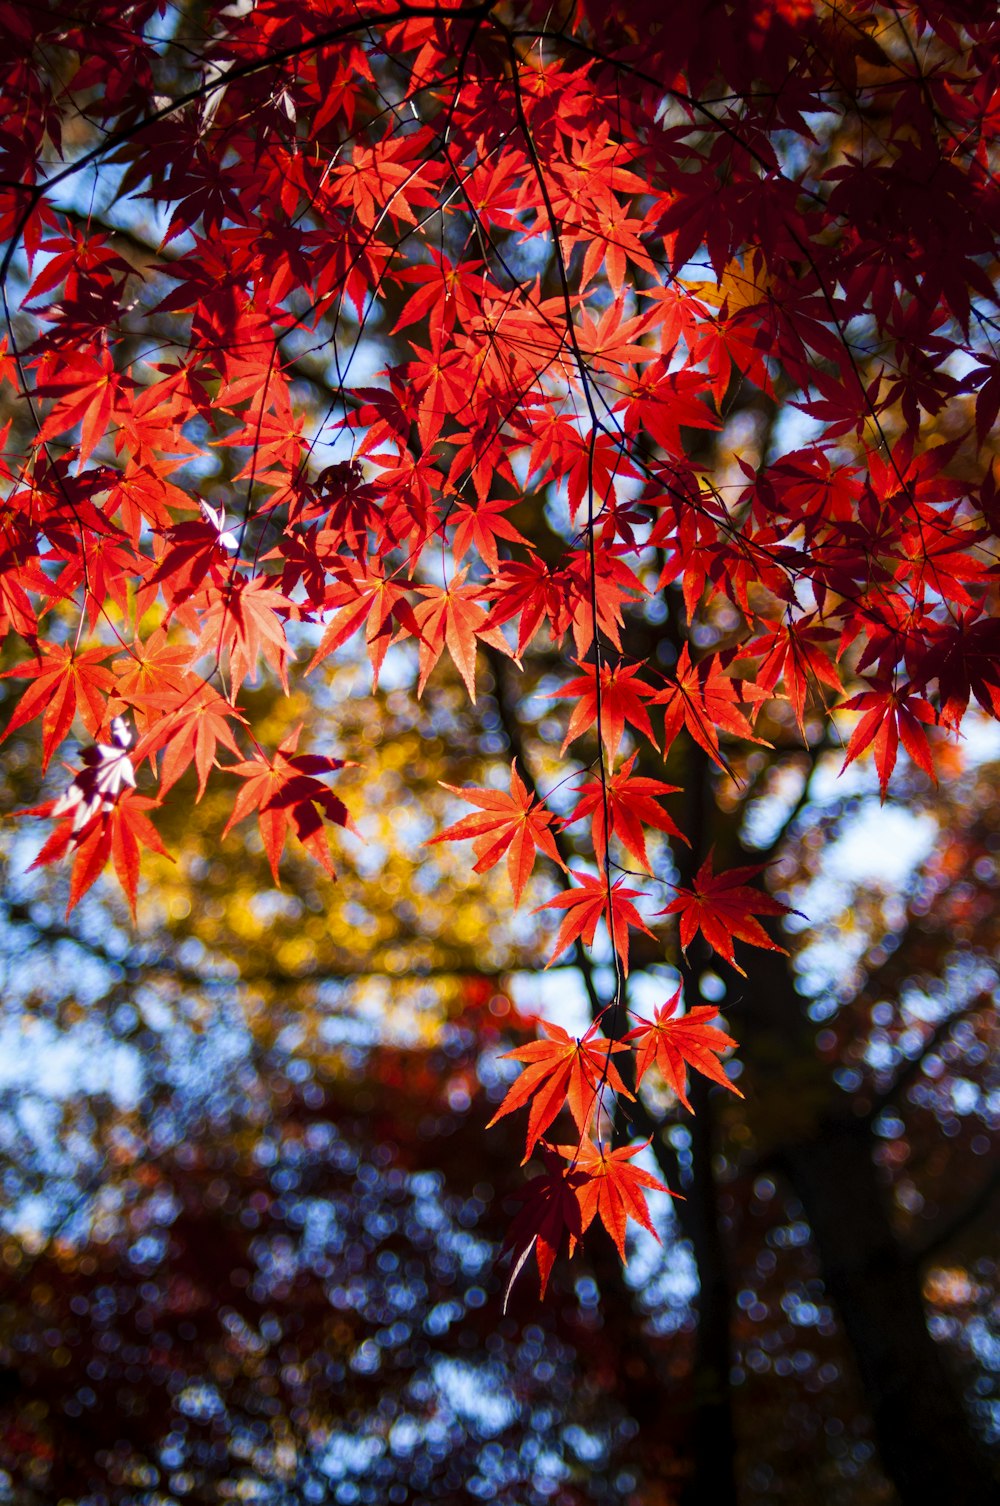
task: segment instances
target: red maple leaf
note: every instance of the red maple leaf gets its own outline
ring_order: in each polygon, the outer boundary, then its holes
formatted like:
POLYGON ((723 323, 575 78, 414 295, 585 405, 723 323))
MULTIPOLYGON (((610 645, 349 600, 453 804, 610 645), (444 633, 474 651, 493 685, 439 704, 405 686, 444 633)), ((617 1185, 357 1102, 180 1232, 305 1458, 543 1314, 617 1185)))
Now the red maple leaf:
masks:
POLYGON ((115 685, 115 676, 101 664, 114 652, 113 648, 101 647, 75 651, 69 646, 43 642, 38 644, 39 655, 35 662, 18 665, 3 672, 1 677, 31 678, 34 682, 23 694, 6 729, 0 737, 1 741, 39 714, 43 717, 43 739, 42 770, 46 769, 54 751, 67 735, 78 707, 84 724, 94 738, 106 717, 106 695, 115 685))
POLYGON ((745 881, 758 875, 766 865, 745 866, 717 874, 713 873, 713 859, 711 851, 701 866, 691 889, 679 888, 676 897, 660 914, 680 914, 680 945, 686 950, 700 929, 707 943, 745 977, 745 970, 735 962, 733 939, 739 939, 757 947, 781 952, 785 950, 772 940, 754 916, 758 914, 772 916, 792 913, 789 907, 761 891, 748 887, 745 881))
MULTIPOLYGON (((976 621, 976 610, 971 609, 944 624, 932 624, 932 640, 920 664, 920 684, 938 678, 942 724, 957 728, 973 694, 986 714, 1000 719, 1000 619, 992 618, 976 621)), ((1000 515, 996 531, 1000 534, 1000 515)))
POLYGON ((427 599, 416 607, 414 613, 420 635, 418 694, 422 694, 428 678, 446 646, 465 683, 472 701, 476 699, 475 680, 476 642, 480 638, 509 655, 511 651, 499 629, 489 625, 487 612, 480 603, 484 593, 480 586, 463 584, 467 571, 462 569, 446 587, 422 586, 415 588, 427 599))
POLYGON ((202 517, 181 522, 165 530, 166 546, 156 568, 149 577, 150 586, 160 586, 168 603, 184 601, 209 578, 216 588, 220 588, 233 567, 231 558, 222 541, 222 533, 211 521, 202 517))
POLYGON ((549 565, 535 554, 528 561, 502 561, 489 589, 495 598, 489 617, 490 626, 498 626, 519 616, 516 656, 521 657, 545 621, 549 623, 552 636, 556 641, 561 639, 570 621, 568 601, 568 578, 564 572, 553 572, 549 565))
POLYGON ((244 680, 256 675, 258 657, 262 653, 269 664, 276 670, 287 694, 287 659, 294 656, 289 651, 282 622, 277 613, 287 611, 288 603, 283 593, 275 588, 269 576, 258 576, 249 580, 233 579, 209 600, 202 624, 199 650, 220 657, 224 652, 229 655, 230 699, 234 702, 244 680))
POLYGON ((753 678, 757 691, 771 692, 779 680, 783 680, 800 729, 804 733, 804 714, 807 694, 816 684, 823 684, 839 694, 842 688, 840 678, 826 651, 826 647, 837 634, 814 621, 811 613, 806 619, 780 622, 765 619, 763 624, 768 631, 740 649, 740 658, 763 655, 753 678))
MULTIPOLYGON (((74 902, 113 861, 134 904, 139 849, 151 842, 132 758, 147 757, 178 811, 217 781, 259 822, 274 874, 291 834, 330 871, 329 828, 347 818, 329 783, 334 762, 256 743, 301 642, 315 667, 370 656, 375 680, 395 643, 390 725, 408 721, 401 702, 450 654, 458 677, 427 718, 440 745, 482 731, 483 757, 513 758, 519 731, 538 760, 593 739, 605 768, 572 775, 581 850, 592 838, 599 869, 554 900, 557 961, 609 925, 613 954, 624 958, 639 911, 606 875, 611 850, 638 870, 683 842, 664 805, 670 789, 619 749, 658 741, 717 766, 693 817, 723 826, 788 766, 787 740, 832 691, 853 715, 845 766, 871 750, 884 797, 901 745, 930 776, 935 724, 957 734, 967 709, 1000 720, 999 502, 991 436, 1000 407, 1000 363, 987 313, 996 301, 997 24, 992 7, 951 1, 846 8, 806 2, 672 7, 665 28, 605 5, 528 6, 510 7, 374 5, 364 17, 335 0, 204 5, 184 32, 185 74, 165 64, 147 23, 156 5, 15 4, 3 6, 0 226, 18 330, 0 349, 0 590, 4 715, 20 744, 38 719, 44 764, 83 726, 99 737, 120 705, 134 708, 140 744, 113 728, 88 749, 52 816, 46 861, 63 852, 74 902), (523 705, 501 683, 482 723, 463 712, 481 640, 528 662, 523 705), (141 194, 164 229, 161 265, 119 243, 100 209, 141 194), (782 745, 764 757, 756 733, 764 706, 782 745), (730 763, 750 776, 738 792, 713 778, 730 763), (352 383, 377 343, 376 387, 352 383), (796 404, 817 421, 808 434, 783 420, 796 404), (878 122, 856 152, 857 120, 878 122), (214 778, 225 755, 239 783, 214 778), (759 397, 778 422, 760 427, 759 397)), ((505 861, 518 902, 541 853, 565 855, 559 786, 542 802, 501 768, 440 840, 468 841, 479 872, 505 861)), ((709 860, 673 901, 681 943, 733 959, 737 941, 773 948, 761 922, 782 912, 746 869, 715 875, 709 860)), ((600 1212, 623 1248, 629 1183, 591 1148, 539 1190, 530 1235, 542 1268, 600 1212)), ((705 1016, 659 1013, 631 1043, 684 1090, 698 1050, 709 1071, 719 1042, 705 1016)), ((311 684, 317 716, 329 713, 348 676, 311 684)))
POLYGON ((601 666, 599 681, 595 666, 580 664, 585 673, 569 681, 559 691, 551 693, 554 698, 578 698, 571 715, 561 751, 597 721, 600 708, 601 736, 609 758, 613 760, 618 751, 626 722, 638 728, 654 746, 659 748, 642 698, 656 699, 654 688, 638 677, 641 666, 601 666))
POLYGON ((652 1021, 639 1017, 641 1023, 624 1036, 626 1042, 636 1042, 636 1085, 655 1062, 667 1084, 690 1113, 691 1107, 687 1094, 687 1068, 691 1067, 739 1096, 744 1096, 726 1074, 718 1057, 738 1043, 720 1029, 706 1022, 717 1018, 718 1011, 710 1006, 697 1005, 683 1015, 676 1014, 682 998, 680 988, 666 1002, 657 1008, 652 1021))
POLYGON ((226 766, 226 772, 233 773, 246 781, 236 797, 233 811, 222 834, 223 839, 234 825, 256 811, 261 835, 276 887, 280 887, 278 868, 288 831, 316 858, 332 878, 335 872, 329 850, 324 821, 354 829, 347 807, 315 775, 334 771, 346 766, 343 760, 322 755, 295 754, 301 727, 297 727, 280 745, 272 761, 257 753, 253 759, 226 766))
POLYGON ((456 525, 452 548, 456 563, 460 563, 469 549, 474 549, 492 571, 499 569, 498 539, 524 544, 529 543, 515 526, 502 515, 515 504, 510 500, 493 498, 475 507, 462 503, 456 509, 451 521, 456 525))
POLYGON ((628 930, 630 925, 648 935, 654 935, 644 923, 631 900, 639 895, 639 891, 621 887, 623 880, 618 880, 610 890, 610 923, 608 914, 609 904, 607 883, 604 876, 594 877, 572 870, 572 876, 580 881, 582 888, 564 892, 547 901, 531 913, 536 914, 547 908, 563 909, 567 912, 561 924, 553 951, 546 966, 551 966, 564 951, 578 938, 587 945, 592 945, 598 921, 604 919, 609 928, 614 947, 620 958, 626 975, 628 971, 628 930))
POLYGON ((678 792, 678 787, 631 773, 637 755, 633 753, 617 772, 607 778, 606 791, 599 778, 577 787, 580 798, 569 821, 574 822, 588 815, 592 818, 592 835, 597 865, 603 869, 606 855, 606 809, 612 832, 641 866, 650 873, 643 825, 687 841, 670 817, 662 810, 655 797, 678 792))
POLYGON ((145 697, 165 692, 178 692, 199 683, 190 668, 193 656, 192 646, 189 642, 171 643, 165 630, 157 627, 145 642, 136 638, 129 653, 124 657, 115 660, 111 667, 116 676, 115 695, 131 705, 139 705, 145 697))
POLYGON ((144 847, 164 857, 170 858, 146 812, 159 803, 127 789, 122 794, 110 814, 108 821, 111 831, 111 855, 119 881, 128 900, 133 919, 136 915, 137 887, 140 863, 140 849, 144 847))
POLYGON ((568 1238, 568 1252, 571 1257, 583 1232, 580 1205, 575 1191, 581 1177, 562 1163, 555 1151, 543 1142, 540 1150, 545 1170, 516 1194, 522 1204, 505 1237, 501 1253, 511 1252, 512 1264, 504 1296, 505 1312, 515 1280, 534 1249, 540 1278, 540 1299, 544 1297, 555 1260, 564 1240, 568 1238))
POLYGON ((931 752, 923 726, 937 723, 937 716, 933 708, 923 697, 913 694, 908 683, 898 689, 892 680, 878 678, 870 682, 872 689, 856 695, 843 703, 842 709, 864 712, 849 741, 841 772, 869 746, 873 747, 882 800, 886 797, 888 782, 895 764, 900 740, 914 762, 934 780, 935 776, 931 752))
POLYGON ((570 1162, 575 1173, 572 1189, 580 1208, 581 1226, 584 1233, 597 1216, 614 1241, 621 1258, 625 1259, 625 1239, 628 1220, 633 1220, 660 1241, 650 1218, 645 1193, 649 1190, 669 1193, 669 1189, 655 1176, 632 1163, 634 1157, 645 1149, 645 1144, 627 1145, 616 1149, 584 1139, 578 1146, 561 1145, 557 1147, 560 1154, 570 1162))
MULTIPOLYGON (((99 810, 82 828, 77 827, 74 813, 67 814, 50 835, 30 867, 34 869, 59 860, 70 852, 74 853, 67 916, 100 875, 110 858, 135 920, 141 846, 166 857, 170 857, 146 812, 157 803, 127 787, 117 796, 113 805, 99 810)), ((51 801, 24 814, 52 815, 60 802, 51 801)))
POLYGON ((741 683, 722 673, 718 654, 693 665, 686 642, 681 650, 674 679, 667 688, 653 695, 652 703, 664 706, 665 726, 664 731, 665 745, 669 748, 683 726, 719 767, 728 768, 720 750, 718 732, 723 730, 738 738, 756 741, 750 723, 740 709, 741 683))
POLYGON ((81 424, 81 438, 78 453, 80 466, 84 464, 105 434, 118 400, 121 378, 116 374, 109 349, 106 345, 96 357, 80 352, 65 352, 60 360, 57 373, 36 385, 35 392, 41 396, 50 396, 56 399, 38 432, 38 443, 43 442, 81 424))
POLYGON ((407 587, 401 582, 386 578, 377 567, 357 561, 347 561, 333 569, 338 578, 328 591, 324 607, 336 610, 307 669, 307 675, 327 656, 348 641, 365 624, 365 640, 373 670, 374 682, 376 686, 386 653, 395 632, 420 637, 420 628, 407 595, 407 587))
POLYGON ((211 770, 216 766, 219 743, 239 756, 240 750, 230 725, 233 721, 246 726, 245 719, 237 708, 206 683, 196 680, 192 688, 182 688, 138 696, 134 700, 141 716, 143 711, 160 713, 135 749, 137 761, 165 749, 160 769, 160 799, 174 785, 194 761, 198 779, 197 801, 202 799, 211 770))
POLYGON ((424 844, 433 845, 440 842, 472 839, 477 860, 473 871, 480 874, 494 867, 506 851, 508 871, 516 907, 520 902, 524 887, 534 867, 536 850, 540 850, 561 868, 565 868, 555 843, 554 834, 563 824, 530 793, 517 773, 515 760, 511 765, 510 792, 470 787, 459 788, 442 782, 442 786, 468 802, 479 807, 483 814, 467 816, 424 844))
POLYGON ((525 1159, 529 1158, 536 1144, 564 1105, 568 1105, 578 1129, 583 1134, 604 1088, 631 1098, 612 1060, 613 1054, 628 1049, 623 1043, 610 1041, 597 1034, 599 1022, 595 1021, 581 1038, 572 1037, 559 1025, 542 1020, 541 1027, 548 1039, 529 1043, 503 1054, 503 1059, 515 1059, 525 1064, 525 1069, 514 1082, 490 1124, 530 1103, 525 1159))

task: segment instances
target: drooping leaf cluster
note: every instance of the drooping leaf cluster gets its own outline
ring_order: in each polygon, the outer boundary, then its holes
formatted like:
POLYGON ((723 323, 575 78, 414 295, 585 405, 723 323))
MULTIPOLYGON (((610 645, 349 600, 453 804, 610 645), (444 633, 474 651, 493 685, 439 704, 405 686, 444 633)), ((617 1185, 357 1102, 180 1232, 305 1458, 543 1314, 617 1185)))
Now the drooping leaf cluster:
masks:
MULTIPOLYGON (((1000 22, 977 4, 658 4, 352 4, 267 0, 250 8, 52 7, 6 1, 3 22, 0 225, 6 322, 0 620, 18 699, 7 731, 40 719, 42 770, 79 727, 88 739, 69 787, 33 811, 58 822, 37 860, 72 859, 71 907, 111 862, 134 909, 141 847, 160 848, 150 814, 193 766, 199 787, 230 780, 233 823, 255 815, 274 879, 289 835, 332 873, 327 833, 350 817, 326 780, 342 761, 289 740, 262 746, 240 694, 263 673, 282 684, 363 643, 376 682, 391 646, 411 655, 418 693, 450 662, 474 700, 480 649, 518 664, 546 655, 568 747, 587 761, 571 809, 513 766, 509 791, 468 790, 475 811, 441 836, 472 840, 477 872, 505 859, 517 903, 540 852, 567 876, 553 958, 608 931, 621 990, 632 931, 653 935, 620 853, 649 875, 649 834, 690 841, 663 803, 677 787, 634 769, 638 751, 692 744, 725 771, 728 745, 764 739, 761 720, 783 699, 804 737, 823 736, 818 711, 858 712, 845 763, 871 748, 884 794, 901 746, 926 772, 972 702, 1000 717, 1000 649, 993 542, 1000 520, 989 438, 1000 404, 996 280, 1000 22), (762 413, 783 412, 766 445, 705 465, 705 445, 751 388, 762 413), (633 652, 633 626, 672 613, 681 647, 673 659, 633 652), (593 870, 570 869, 558 839, 574 823, 589 823, 593 870), (526 535, 518 504, 544 496, 546 523, 526 535), (377 343, 374 374, 351 375, 377 343), (726 633, 703 634, 724 607, 726 633)), ((526 1067, 504 1108, 528 1107, 528 1151, 541 1146, 547 1170, 525 1208, 521 1254, 535 1242, 544 1281, 557 1245, 599 1217, 622 1249, 627 1219, 646 1224, 650 1175, 633 1164, 634 1147, 606 1143, 612 1103, 632 1093, 614 1059, 633 1048, 633 1083, 653 1061, 683 1099, 685 1063, 722 1081, 715 1054, 731 1042, 700 1017, 663 1010, 619 1040, 553 1034, 516 1054, 526 1067), (580 1139, 555 1148, 543 1136, 567 1102, 580 1139)), ((698 938, 735 966, 734 942, 777 947, 757 918, 784 911, 746 869, 716 873, 713 854, 696 850, 690 875, 663 872, 683 949, 698 938)))

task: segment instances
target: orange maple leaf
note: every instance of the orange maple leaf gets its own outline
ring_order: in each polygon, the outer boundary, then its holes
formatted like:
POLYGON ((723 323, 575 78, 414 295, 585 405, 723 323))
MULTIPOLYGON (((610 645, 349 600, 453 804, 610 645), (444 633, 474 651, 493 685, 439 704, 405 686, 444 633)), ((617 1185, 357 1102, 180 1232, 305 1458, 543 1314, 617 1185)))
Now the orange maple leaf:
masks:
POLYGON ((632 1160, 648 1143, 629 1145, 613 1150, 603 1144, 597 1144, 585 1139, 581 1144, 573 1146, 563 1145, 556 1147, 560 1154, 571 1163, 575 1174, 573 1191, 580 1208, 582 1232, 586 1230, 597 1216, 616 1244, 620 1257, 625 1260, 625 1236, 628 1219, 637 1222, 660 1242, 650 1217, 645 1195, 646 1189, 670 1193, 664 1183, 650 1173, 632 1164, 632 1160))
POLYGON ((606 792, 599 779, 590 781, 578 787, 580 798, 570 819, 575 822, 588 814, 592 819, 592 837, 597 865, 603 868, 607 847, 605 805, 612 834, 618 838, 643 869, 650 872, 643 829, 645 825, 688 842, 671 818, 662 810, 655 796, 678 792, 678 787, 631 773, 637 755, 633 754, 607 781, 606 792))
POLYGON ((717 1018, 717 1011, 710 1006, 696 1006, 684 1015, 677 1016, 682 991, 678 989, 667 1001, 656 1009, 653 1020, 640 1019, 640 1023, 623 1037, 626 1042, 637 1041, 636 1082, 640 1082, 650 1066, 655 1063, 667 1084, 688 1111, 693 1112, 687 1096, 687 1068, 691 1067, 742 1098, 742 1093, 728 1077, 718 1057, 726 1050, 736 1046, 735 1040, 707 1021, 717 1018))
POLYGON ((582 888, 564 892, 547 901, 531 913, 536 914, 547 907, 567 910, 557 935, 555 948, 546 965, 550 966, 579 937, 587 946, 592 945, 598 921, 603 918, 608 925, 615 949, 622 961, 624 972, 628 974, 628 928, 632 926, 650 936, 654 935, 644 923, 631 900, 641 892, 621 887, 623 881, 619 880, 611 887, 609 918, 608 888, 604 876, 594 877, 572 870, 573 877, 579 880, 582 888))
POLYGON ((253 759, 226 766, 226 772, 233 773, 247 781, 237 794, 232 814, 222 834, 224 838, 235 824, 256 811, 261 835, 276 887, 280 887, 278 867, 289 828, 332 878, 336 876, 327 842, 324 821, 354 829, 349 813, 343 803, 315 776, 345 767, 345 761, 321 755, 300 755, 295 752, 302 727, 297 727, 282 743, 271 761, 258 754, 253 759))
POLYGON ((481 585, 463 585, 467 571, 463 568, 446 587, 420 586, 416 590, 428 599, 417 606, 414 613, 420 634, 418 695, 422 694, 428 678, 446 646, 465 683, 472 701, 476 701, 475 680, 476 641, 479 637, 509 656, 511 651, 499 628, 488 626, 488 612, 478 603, 484 594, 481 585))
POLYGON ((652 697, 652 703, 665 706, 664 742, 668 749, 683 726, 718 766, 729 772, 726 762, 720 751, 719 730, 725 731, 737 738, 762 743, 754 734, 750 723, 739 707, 739 701, 754 694, 745 690, 741 682, 723 674, 719 655, 693 664, 686 643, 680 653, 674 678, 666 688, 652 697))
POLYGON ((503 1059, 514 1059, 526 1064, 525 1069, 514 1082, 488 1127, 503 1117, 530 1102, 525 1161, 566 1102, 582 1135, 604 1086, 630 1099, 633 1095, 626 1088, 612 1060, 613 1054, 628 1049, 622 1042, 613 1042, 596 1034, 599 1022, 595 1021, 581 1038, 572 1037, 559 1025, 543 1021, 540 1026, 549 1039, 532 1042, 503 1054, 503 1059))
POLYGON ((520 902, 524 887, 534 867, 537 849, 542 851, 561 868, 566 868, 555 845, 554 834, 562 822, 531 795, 517 773, 515 760, 511 765, 510 792, 471 787, 461 788, 442 782, 442 787, 479 807, 483 814, 466 816, 423 845, 432 845, 448 840, 473 840, 477 861, 473 870, 480 874, 494 867, 506 851, 508 871, 516 907, 520 902))
MULTIPOLYGON (((165 857, 170 857, 146 812, 157 803, 127 787, 115 797, 115 803, 97 811, 83 828, 75 828, 74 813, 67 814, 51 834, 30 866, 33 870, 59 860, 69 852, 74 854, 66 916, 96 881, 111 858, 134 920, 135 916, 141 845, 165 857)), ((59 802, 51 801, 25 814, 48 816, 53 814, 59 802)))
POLYGON ((577 703, 573 710, 561 751, 596 722, 600 708, 601 734, 609 759, 615 758, 627 722, 639 729, 654 746, 658 746, 642 697, 655 698, 653 687, 639 678, 639 667, 601 665, 599 698, 596 668, 592 665, 580 664, 585 673, 569 681, 559 691, 551 693, 553 698, 577 697, 577 703))
POLYGON ((211 598, 203 620, 199 651, 220 654, 226 650, 229 655, 230 681, 230 699, 234 701, 245 679, 256 674, 258 656, 261 652, 278 674, 286 695, 288 691, 287 660, 295 657, 289 651, 282 622, 276 613, 289 608, 287 600, 281 591, 274 589, 269 576, 258 576, 248 580, 234 578, 215 596, 211 598))
POLYGON ((43 745, 42 770, 46 768, 55 749, 68 733, 78 708, 88 732, 95 737, 106 715, 106 694, 114 685, 114 674, 100 663, 114 652, 114 648, 98 647, 75 652, 67 645, 38 642, 38 659, 4 671, 0 678, 16 677, 33 679, 34 683, 23 694, 6 729, 0 736, 0 741, 38 715, 43 717, 43 745))

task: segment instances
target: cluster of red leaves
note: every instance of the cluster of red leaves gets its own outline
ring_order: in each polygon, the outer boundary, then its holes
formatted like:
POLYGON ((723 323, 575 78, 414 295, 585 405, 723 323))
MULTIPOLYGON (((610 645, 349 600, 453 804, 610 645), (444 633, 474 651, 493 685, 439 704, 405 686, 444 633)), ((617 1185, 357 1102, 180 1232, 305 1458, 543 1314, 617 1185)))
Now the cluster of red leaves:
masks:
POLYGON ((604 1225, 624 1259, 627 1224, 631 1219, 656 1237, 645 1196, 648 1190, 668 1192, 662 1181, 632 1162, 642 1145, 611 1147, 600 1138, 600 1121, 610 1095, 633 1099, 614 1062, 615 1054, 635 1050, 635 1087, 653 1065, 688 1110, 687 1071, 692 1068, 739 1095, 718 1059, 737 1042, 709 1022, 717 1011, 700 1005, 679 1016, 680 989, 655 1012, 654 1021, 643 1019, 619 1041, 600 1037, 598 1020, 577 1040, 556 1024, 542 1022, 545 1038, 506 1053, 525 1067, 506 1095, 492 1122, 521 1107, 529 1107, 525 1162, 540 1144, 545 1172, 524 1188, 521 1208, 509 1231, 508 1246, 514 1256, 508 1292, 530 1251, 535 1250, 543 1296, 557 1253, 565 1240, 570 1254, 596 1215, 604 1225), (579 1134, 575 1144, 553 1146, 542 1137, 564 1106, 568 1106, 579 1134))
MULTIPOLYGON (((571 812, 541 797, 515 768, 509 788, 465 791, 476 810, 439 837, 471 841, 480 873, 505 856, 516 903, 540 853, 567 872, 561 832, 585 822, 596 867, 540 908, 563 911, 552 960, 605 927, 624 971, 631 929, 652 934, 613 860, 624 852, 647 875, 682 834, 661 802, 675 787, 635 768, 638 751, 693 744, 722 771, 782 698, 811 737, 828 702, 859 716, 845 762, 872 749, 883 796, 899 750, 932 775, 934 739, 957 732, 971 701, 1000 717, 1000 640, 993 550, 1000 514, 988 447, 1000 397, 995 346, 1000 24, 990 8, 962 3, 726 4, 581 0, 563 15, 540 3, 264 0, 241 13, 217 4, 163 40, 158 1, 0 4, 0 235, 6 301, 20 308, 0 365, 0 396, 17 419, 3 431, 0 620, 13 703, 6 734, 40 718, 42 769, 80 723, 91 767, 116 716, 131 717, 146 794, 109 786, 85 822, 63 820, 38 861, 74 854, 70 907, 110 861, 135 905, 139 849, 160 844, 148 815, 193 766, 199 797, 217 773, 240 780, 229 825, 255 813, 275 880, 288 833, 331 872, 326 832, 349 817, 324 780, 338 759, 258 746, 237 702, 243 684, 267 673, 284 685, 304 643, 309 670, 363 642, 376 680, 391 645, 410 645, 419 693, 447 657, 474 700, 479 645, 521 661, 534 651, 565 656, 553 706, 569 702, 563 747, 597 758, 571 812), (706 475, 697 436, 724 428, 732 393, 748 383, 805 415, 788 448, 706 475), (339 386, 320 432, 309 435, 300 393, 376 312, 388 316, 392 359, 371 387, 339 386), (158 251, 101 223, 87 174, 109 171, 118 202, 140 195, 165 227, 158 251), (536 547, 511 514, 522 494, 547 492, 568 511, 560 548, 536 547), (637 660, 625 636, 665 603, 677 619, 674 658, 637 660), (701 651, 698 622, 722 605, 733 629, 701 651), (351 461, 314 466, 316 443, 338 443, 351 461)), ((618 1239, 644 1184, 628 1153, 586 1138, 598 1098, 615 1089, 615 1046, 568 1069, 565 1091, 582 1137, 561 1176, 538 1193, 549 1233, 570 1188, 577 1234, 599 1216, 618 1239)), ((780 903, 708 860, 662 912, 736 966, 733 942, 776 946, 756 916, 777 917, 780 903)), ((547 1128, 564 1069, 533 1076, 547 1128)), ((682 1053, 678 1021, 654 1027, 682 1053)), ((677 1092, 676 1058, 655 1052, 677 1092)))

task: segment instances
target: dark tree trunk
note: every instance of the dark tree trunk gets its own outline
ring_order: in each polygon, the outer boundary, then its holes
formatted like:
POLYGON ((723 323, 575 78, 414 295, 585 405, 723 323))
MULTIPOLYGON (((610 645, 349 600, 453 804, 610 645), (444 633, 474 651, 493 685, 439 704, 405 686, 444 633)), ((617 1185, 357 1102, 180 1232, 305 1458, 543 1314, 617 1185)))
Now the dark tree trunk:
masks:
POLYGON ((713 1109, 709 1082, 700 1078, 689 1085, 694 1117, 687 1124, 691 1138, 691 1178, 678 1209, 682 1230, 691 1243, 699 1279, 698 1328, 691 1388, 693 1469, 683 1496, 685 1506, 735 1506, 738 1496, 735 1472, 735 1435, 730 1384, 732 1295, 727 1255, 718 1217, 718 1196, 713 1168, 713 1109))
POLYGON ((903 1506, 983 1506, 998 1499, 997 1484, 988 1473, 940 1350, 928 1332, 918 1269, 902 1252, 891 1227, 865 1127, 829 1126, 820 1137, 788 1148, 782 1158, 815 1237, 828 1290, 837 1305, 864 1385, 883 1466, 897 1489, 903 1506))
MULTIPOLYGON (((692 1071, 688 1092, 694 1116, 686 1123, 691 1137, 691 1176, 678 1211, 683 1229, 691 1244, 699 1281, 697 1342, 691 1383, 693 1470, 683 1494, 684 1506, 736 1506, 738 1499, 734 1411, 730 1380, 732 1357, 732 1293, 727 1249, 720 1224, 719 1197, 713 1162, 716 1145, 713 1087, 706 1078, 692 1071)), ((691 846, 677 857, 679 882, 689 887, 694 881, 695 871, 707 849, 706 836, 714 809, 709 762, 702 749, 690 746, 686 781, 687 825, 691 846)), ((678 961, 687 1008, 703 1004, 700 978, 711 954, 699 938, 678 961)))
POLYGON ((759 1121, 757 1138, 763 1153, 784 1170, 811 1226, 827 1290, 838 1308, 869 1406, 882 1465, 904 1506, 986 1506, 1000 1497, 941 1351, 929 1335, 917 1261, 902 1247, 893 1230, 886 1194, 873 1161, 869 1119, 849 1116, 815 1051, 812 1027, 795 990, 788 960, 778 953, 754 956, 738 1027, 752 1091, 751 1111, 759 1121))

